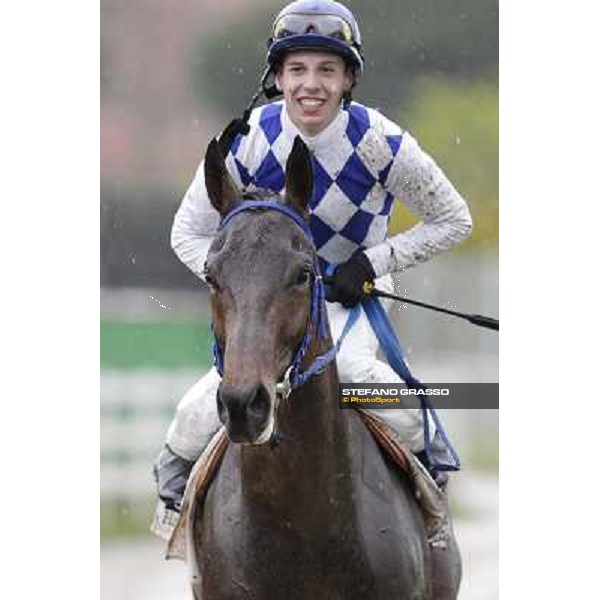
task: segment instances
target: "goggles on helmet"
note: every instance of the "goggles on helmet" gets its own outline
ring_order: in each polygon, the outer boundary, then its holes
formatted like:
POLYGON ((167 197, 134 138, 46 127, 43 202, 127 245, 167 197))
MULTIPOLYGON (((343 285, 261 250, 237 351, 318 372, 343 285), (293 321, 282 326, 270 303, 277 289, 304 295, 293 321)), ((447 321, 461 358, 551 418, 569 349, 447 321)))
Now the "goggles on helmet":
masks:
POLYGON ((342 18, 334 15, 294 14, 289 14, 284 16, 275 23, 273 29, 272 41, 275 42, 293 36, 299 35, 314 34, 337 40, 351 46, 356 43, 350 24, 342 18))

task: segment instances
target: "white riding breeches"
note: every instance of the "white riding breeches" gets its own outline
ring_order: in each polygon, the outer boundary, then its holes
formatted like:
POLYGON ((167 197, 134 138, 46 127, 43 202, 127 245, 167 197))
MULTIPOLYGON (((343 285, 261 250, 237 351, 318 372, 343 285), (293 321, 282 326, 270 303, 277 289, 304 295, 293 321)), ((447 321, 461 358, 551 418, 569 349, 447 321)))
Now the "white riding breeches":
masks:
MULTIPOLYGON (((221 426, 217 413, 216 394, 221 378, 214 367, 188 390, 178 405, 175 416, 168 430, 166 442, 175 453, 191 461, 195 461, 221 426)), ((346 337, 337 356, 337 363, 340 381, 350 383, 402 383, 401 379, 388 364, 377 359, 378 340, 370 325, 367 317, 361 307, 360 315, 346 337)), ((423 451, 424 439, 422 417, 420 409, 366 409, 390 427, 394 429, 413 452, 423 451)), ((340 336, 350 311, 339 304, 327 302, 327 308, 332 337, 336 341, 340 336)), ((392 277, 388 275, 376 281, 378 289, 393 292, 392 277)))

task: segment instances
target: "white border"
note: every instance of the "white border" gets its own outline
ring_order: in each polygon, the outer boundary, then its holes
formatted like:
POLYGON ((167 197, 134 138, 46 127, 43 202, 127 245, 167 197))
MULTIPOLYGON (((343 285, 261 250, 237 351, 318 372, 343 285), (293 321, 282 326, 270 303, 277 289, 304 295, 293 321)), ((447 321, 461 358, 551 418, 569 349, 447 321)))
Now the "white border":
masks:
POLYGON ((501 128, 500 148, 501 262, 500 309, 503 325, 500 343, 501 552, 500 569, 502 598, 591 598, 594 593, 590 579, 597 572, 595 519, 598 440, 596 327, 598 269, 596 265, 598 230, 598 141, 598 21, 589 4, 578 1, 560 4, 503 2, 500 12, 501 50, 500 66, 501 128))
POLYGON ((99 420, 99 326, 99 26, 98 5, 71 1, 59 3, 29 2, 4 7, 0 54, 2 62, 2 230, 3 386, 2 419, 2 524, 4 553, 0 597, 7 598, 26 597, 99 598, 99 420))

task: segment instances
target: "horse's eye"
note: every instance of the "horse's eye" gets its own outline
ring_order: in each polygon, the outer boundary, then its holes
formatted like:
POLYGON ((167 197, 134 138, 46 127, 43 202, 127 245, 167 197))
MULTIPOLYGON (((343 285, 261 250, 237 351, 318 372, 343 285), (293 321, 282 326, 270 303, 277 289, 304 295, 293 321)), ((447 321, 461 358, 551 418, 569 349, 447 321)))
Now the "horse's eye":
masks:
POLYGON ((213 291, 217 291, 220 289, 219 288, 214 278, 211 274, 209 270, 205 267, 203 273, 204 274, 204 278, 206 282, 213 291))
POLYGON ((310 280, 311 270, 310 266, 306 265, 299 271, 296 282, 296 286, 303 286, 307 284, 310 280))

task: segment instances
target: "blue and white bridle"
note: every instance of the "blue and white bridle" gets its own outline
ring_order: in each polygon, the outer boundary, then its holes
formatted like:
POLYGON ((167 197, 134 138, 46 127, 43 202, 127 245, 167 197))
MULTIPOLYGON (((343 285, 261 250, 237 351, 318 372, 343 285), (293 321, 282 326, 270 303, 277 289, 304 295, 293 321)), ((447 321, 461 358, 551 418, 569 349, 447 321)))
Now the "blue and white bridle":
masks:
MULTIPOLYGON (((311 333, 314 327, 318 342, 328 336, 328 322, 325 301, 325 290, 323 280, 319 268, 317 256, 315 252, 311 272, 312 283, 311 288, 311 303, 309 319, 302 339, 297 349, 290 365, 286 370, 282 381, 277 383, 277 394, 284 399, 288 397, 292 390, 303 385, 314 376, 322 372, 327 365, 335 359, 341 340, 323 354, 316 357, 309 367, 303 370, 300 366, 304 358, 311 341, 311 333)), ((219 231, 223 230, 233 218, 243 212, 261 209, 274 210, 289 217, 301 230, 308 241, 314 245, 314 241, 307 222, 291 207, 272 200, 258 200, 254 201, 246 201, 223 217, 219 226, 219 231)), ((214 341, 213 347, 214 361, 219 375, 223 376, 223 355, 221 346, 213 331, 214 341)))

